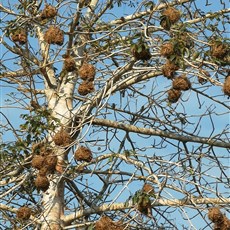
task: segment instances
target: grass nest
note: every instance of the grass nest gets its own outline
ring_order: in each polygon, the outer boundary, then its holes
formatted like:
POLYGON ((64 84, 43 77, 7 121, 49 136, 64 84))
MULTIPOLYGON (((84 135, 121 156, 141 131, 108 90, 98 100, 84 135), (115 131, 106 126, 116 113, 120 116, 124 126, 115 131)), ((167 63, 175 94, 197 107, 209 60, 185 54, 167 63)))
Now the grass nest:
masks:
POLYGON ((152 196, 155 196, 155 194, 153 186, 150 184, 146 183, 146 185, 145 183, 142 189, 143 192, 152 196))
POLYGON ((228 54, 229 50, 228 45, 224 43, 220 42, 214 42, 213 44, 212 42, 210 53, 211 51, 211 56, 215 58, 221 59, 225 57, 228 54))
POLYGON ((44 165, 45 157, 40 155, 34 155, 32 159, 31 165, 32 167, 37 169, 40 170, 44 165))
POLYGON ((17 210, 17 211, 16 215, 18 219, 24 220, 28 220, 30 217, 32 213, 31 209, 28 207, 24 206, 20 208, 17 210))
POLYGON ((167 30, 170 30, 171 26, 172 25, 174 24, 180 19, 181 15, 179 11, 172 7, 168 7, 166 10, 162 11, 161 21, 160 23, 163 28, 167 30))
POLYGON ((228 75, 225 80, 224 84, 223 85, 223 91, 225 95, 230 96, 230 75, 228 75))
POLYGON ((80 67, 79 71, 79 75, 82 80, 93 81, 95 77, 96 71, 95 67, 93 65, 86 62, 85 61, 81 67, 80 67))
POLYGON ((59 27, 55 26, 50 26, 46 32, 45 31, 44 40, 49 44, 56 44, 61 46, 62 44, 63 46, 64 40, 64 33, 59 27))
POLYGON ((48 189, 50 184, 48 178, 45 176, 38 175, 34 182, 36 187, 38 188, 36 189, 42 190, 44 192, 48 189))
POLYGON ((13 42, 19 42, 20 45, 25 45, 23 44, 27 43, 27 34, 25 29, 22 29, 20 28, 16 30, 12 33, 11 38, 13 42))
POLYGON ((92 81, 84 81, 79 85, 78 89, 78 93, 83 96, 87 96, 86 95, 93 92, 94 90, 94 85, 92 81))
POLYGON ((72 139, 69 133, 67 132, 63 129, 62 129, 54 135, 53 140, 55 144, 55 145, 65 147, 71 144, 72 143, 72 139))
POLYGON ((146 193, 142 193, 144 194, 140 195, 139 200, 138 198, 137 208, 139 211, 145 215, 150 215, 152 214, 151 201, 149 197, 146 193))
POLYGON ((74 155, 74 156, 77 161, 84 161, 89 162, 91 161, 93 157, 92 158, 92 153, 90 149, 86 147, 82 146, 80 146, 76 151, 74 155))
POLYGON ((162 71, 163 75, 169 79, 171 79, 175 76, 175 72, 180 68, 172 62, 168 60, 167 61, 164 65, 163 64, 162 71))
POLYGON ((173 81, 173 89, 186 91, 187 90, 191 88, 191 83, 187 77, 185 76, 187 75, 181 75, 183 76, 176 77, 173 81))
POLYGON ((168 58, 173 54, 174 54, 174 45, 171 43, 165 43, 163 44, 162 44, 160 52, 161 55, 168 58))
POLYGON ((75 70, 76 70, 76 64, 74 58, 70 56, 69 56, 65 58, 64 63, 64 68, 62 68, 68 72, 71 72, 75 70))
POLYGON ((47 4, 46 4, 44 9, 43 10, 41 14, 41 19, 49 19, 53 18, 57 15, 57 11, 55 7, 51 5, 47 4))
POLYGON ((124 230, 125 228, 125 227, 121 225, 123 225, 121 221, 116 222, 112 221, 112 219, 106 216, 101 217, 96 223, 95 226, 95 230, 109 230, 107 229, 112 230, 124 230))
POLYGON ((147 45, 147 44, 140 42, 137 44, 132 45, 131 50, 132 55, 134 56, 136 60, 140 60, 145 61, 149 60, 151 58, 151 54, 149 49, 147 45))
POLYGON ((181 95, 182 94, 180 90, 173 89, 169 89, 171 90, 168 90, 168 101, 171 103, 176 103, 179 99, 181 95))

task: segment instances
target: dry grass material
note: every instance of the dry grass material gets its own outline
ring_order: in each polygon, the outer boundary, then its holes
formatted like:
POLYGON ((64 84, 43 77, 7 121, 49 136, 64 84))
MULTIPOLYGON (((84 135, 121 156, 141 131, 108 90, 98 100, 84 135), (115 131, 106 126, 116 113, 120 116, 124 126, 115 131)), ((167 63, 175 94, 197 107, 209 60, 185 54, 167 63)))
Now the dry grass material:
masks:
POLYGON ((18 219, 27 220, 29 219, 32 213, 30 208, 25 206, 22 207, 18 209, 16 214, 18 219))
POLYGON ((92 65, 86 62, 85 61, 81 67, 80 67, 79 71, 79 75, 82 80, 84 80, 93 81, 95 77, 96 71, 95 67, 92 65))
POLYGON ((64 41, 64 32, 58 27, 54 26, 50 26, 46 32, 45 31, 44 39, 48 44, 52 44, 63 45, 64 41))
POLYGON ((52 173, 52 171, 53 173, 55 169, 57 164, 57 156, 47 156, 45 159, 44 163, 48 171, 52 173))
POLYGON ((54 135, 53 140, 55 144, 56 145, 60 146, 65 147, 71 144, 72 143, 72 139, 69 133, 68 133, 63 129, 62 129, 54 135))
POLYGON ((142 213, 145 215, 151 215, 152 213, 151 202, 148 196, 145 196, 141 197, 141 198, 138 203, 137 209, 142 213))
POLYGON ((156 195, 155 194, 153 186, 150 184, 146 183, 146 185, 145 183, 142 189, 143 192, 152 196, 156 195))
POLYGON ((55 7, 51 5, 47 4, 46 5, 41 14, 41 19, 46 19, 53 18, 57 15, 57 11, 55 7))
POLYGON ((164 43, 166 44, 162 44, 160 52, 161 55, 168 58, 169 57, 174 53, 174 45, 171 43, 164 43))
POLYGON ((185 76, 187 75, 181 75, 183 76, 176 77, 173 81, 173 89, 186 91, 187 90, 191 88, 191 83, 187 77, 185 76))
POLYGON ((39 170, 43 167, 45 158, 44 157, 39 155, 35 155, 32 159, 31 165, 34 169, 35 168, 39 170))
POLYGON ((64 68, 67 72, 71 72, 75 70, 76 70, 76 64, 74 59, 72 58, 74 57, 66 57, 64 61, 64 68))
POLYGON ((149 48, 148 49, 146 44, 136 44, 132 46, 131 51, 136 60, 140 60, 145 61, 149 60, 151 58, 151 54, 149 48))
POLYGON ((169 79, 172 79, 175 75, 176 70, 177 70, 180 68, 172 62, 169 61, 169 60, 163 65, 162 70, 163 75, 169 79))
POLYGON ((90 149, 86 147, 82 146, 80 146, 76 151, 74 155, 75 159, 79 161, 83 161, 90 162, 92 159, 92 153, 90 149))
POLYGON ((122 226, 122 222, 117 222, 111 221, 113 220, 106 216, 101 217, 96 223, 95 226, 95 230, 124 230, 125 228, 126 227, 122 226))
POLYGON ((180 18, 180 16, 181 16, 179 11, 172 7, 168 7, 167 9, 162 12, 162 15, 168 18, 169 21, 173 24, 177 22, 180 18))
POLYGON ((223 87, 223 91, 225 95, 230 96, 230 75, 226 77, 223 87))
POLYGON ((45 164, 39 171, 38 175, 43 177, 47 175, 49 172, 49 170, 47 166, 46 168, 45 164))
POLYGON ((19 42, 19 44, 24 45, 26 42, 27 44, 27 34, 25 30, 23 29, 17 29, 11 36, 12 41, 15 42, 19 42))
POLYGON ((168 89, 168 101, 171 103, 176 103, 179 99, 181 95, 181 91, 179 90, 174 89, 170 89, 169 91, 168 89))
POLYGON ((94 86, 93 82, 84 81, 79 85, 78 89, 78 93, 83 96, 85 96, 90 93, 94 91, 94 86))
POLYGON ((214 42, 211 46, 211 56, 217 58, 223 58, 228 54, 229 48, 228 50, 228 45, 220 42, 214 42))
POLYGON ((49 183, 50 185, 48 178, 45 176, 38 175, 34 182, 36 187, 44 192, 49 188, 49 183))

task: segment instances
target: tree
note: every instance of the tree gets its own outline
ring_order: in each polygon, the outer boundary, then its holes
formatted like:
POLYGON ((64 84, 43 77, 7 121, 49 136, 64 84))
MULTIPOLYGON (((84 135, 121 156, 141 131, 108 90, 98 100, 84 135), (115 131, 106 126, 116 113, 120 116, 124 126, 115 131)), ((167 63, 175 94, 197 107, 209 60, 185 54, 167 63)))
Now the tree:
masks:
POLYGON ((1 191, 0 200, 1 226, 5 229, 109 229, 138 229, 205 229, 216 228, 229 229, 229 221, 225 215, 229 210, 229 114, 228 96, 230 96, 229 57, 229 41, 227 37, 227 23, 229 19, 227 5, 224 1, 203 1, 187 0, 167 1, 90 0, 67 0, 57 1, 17 0, 2 2, 0 6, 1 16, 1 62, 0 77, 2 94, 1 109, 1 150, 0 181, 1 191))

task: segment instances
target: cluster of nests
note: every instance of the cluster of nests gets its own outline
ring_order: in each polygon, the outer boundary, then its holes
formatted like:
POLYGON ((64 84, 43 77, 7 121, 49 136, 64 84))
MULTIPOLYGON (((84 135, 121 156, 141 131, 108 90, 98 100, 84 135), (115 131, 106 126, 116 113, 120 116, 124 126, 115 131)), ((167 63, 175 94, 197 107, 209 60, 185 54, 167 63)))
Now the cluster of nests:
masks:
POLYGON ((115 230, 123 230, 127 228, 125 226, 121 221, 115 222, 110 218, 107 216, 103 216, 96 222, 95 226, 95 230, 108 230, 106 229, 115 230))
POLYGON ((180 18, 181 15, 179 11, 172 7, 169 7, 163 11, 162 12, 161 21, 160 23, 163 28, 167 30, 170 30, 171 26, 177 22, 180 18))
POLYGON ((218 207, 213 207, 215 208, 210 208, 208 213, 208 217, 214 224, 213 230, 229 230, 230 228, 230 220, 222 213, 218 207))
POLYGON ((23 28, 19 28, 15 30, 14 30, 11 35, 11 37, 12 41, 16 43, 17 42, 21 45, 25 45, 23 44, 27 43, 27 34, 25 29, 23 28))

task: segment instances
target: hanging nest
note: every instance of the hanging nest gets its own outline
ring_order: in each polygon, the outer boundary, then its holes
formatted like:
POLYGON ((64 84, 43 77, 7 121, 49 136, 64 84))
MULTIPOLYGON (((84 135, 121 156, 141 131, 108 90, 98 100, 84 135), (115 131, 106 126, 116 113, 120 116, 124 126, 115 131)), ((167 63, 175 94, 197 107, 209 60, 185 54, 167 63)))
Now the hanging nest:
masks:
POLYGON ((39 155, 35 155, 32 159, 32 160, 31 164, 33 168, 35 168, 39 170, 43 167, 45 158, 43 156, 39 155))
POLYGON ((78 89, 78 93, 83 96, 85 96, 90 93, 94 91, 94 86, 93 82, 84 81, 79 85, 78 89))
POLYGON ((46 4, 44 9, 43 10, 41 14, 41 18, 42 20, 47 19, 53 18, 57 15, 57 11, 55 7, 51 5, 47 4, 46 4))
POLYGON ((173 81, 173 89, 186 91, 187 90, 191 88, 191 83, 187 77, 185 76, 187 75, 181 75, 183 76, 176 77, 173 81))
POLYGON ((39 171, 38 175, 43 177, 46 176, 49 172, 49 170, 47 166, 45 164, 39 171))
POLYGON ((167 61, 164 65, 163 64, 162 71, 163 75, 169 79, 172 79, 174 76, 177 69, 178 71, 179 67, 172 62, 168 60, 167 61))
POLYGON ((13 42, 19 42, 20 45, 25 45, 23 44, 27 43, 27 34, 25 29, 20 28, 16 30, 12 33, 11 38, 13 42))
POLYGON ((35 180, 35 185, 37 188, 38 189, 42 190, 44 193, 49 187, 49 183, 50 185, 48 178, 45 176, 38 175, 36 179, 35 180))
POLYGON ((78 161, 83 161, 90 162, 92 159, 92 153, 90 149, 86 147, 82 146, 80 146, 76 151, 74 155, 75 159, 78 161))
POLYGON ((146 185, 145 183, 142 189, 143 192, 149 195, 154 196, 155 196, 155 194, 153 186, 150 184, 146 183, 146 185))
POLYGON ((93 81, 96 73, 95 67, 92 65, 86 62, 85 61, 81 67, 80 67, 79 71, 79 75, 82 80, 84 80, 93 81))
POLYGON ((44 164, 49 172, 52 172, 50 173, 54 172, 55 169, 57 164, 57 156, 51 155, 49 157, 48 155, 45 159, 44 164))
POLYGON ((95 230, 123 230, 125 229, 125 226, 121 226, 123 225, 121 221, 117 222, 111 221, 113 220, 106 216, 101 217, 96 223, 95 226, 95 230))
POLYGON ((18 209, 16 214, 17 216, 17 218, 24 220, 28 220, 30 217, 32 213, 31 209, 28 207, 24 206, 18 209))
POLYGON ((64 33, 59 27, 55 26, 50 26, 46 32, 45 31, 44 39, 48 44, 52 44, 63 45, 64 39, 64 33))
POLYGON ((71 57, 69 56, 65 58, 64 63, 64 70, 68 71, 66 72, 71 72, 75 70, 76 70, 76 65, 75 61, 73 57, 71 57))
POLYGON ((211 56, 215 58, 219 58, 219 59, 223 58, 228 54, 229 50, 228 45, 224 43, 220 42, 214 42, 213 44, 212 42, 211 49, 211 56))
POLYGON ((225 95, 230 96, 230 75, 226 77, 223 87, 223 91, 225 95))
POLYGON ((136 60, 140 60, 145 61, 149 60, 151 58, 151 54, 149 50, 148 45, 144 43, 141 41, 137 44, 135 44, 131 46, 131 52, 133 56, 134 56, 136 60))
POLYGON ((65 147, 71 144, 72 143, 72 139, 69 133, 67 132, 63 129, 62 129, 54 135, 53 140, 55 144, 56 145, 65 147))
POLYGON ((171 103, 176 103, 179 99, 181 95, 181 91, 179 90, 174 89, 170 89, 169 91, 168 89, 168 101, 171 103))
POLYGON ((172 7, 168 7, 167 9, 162 12, 162 16, 165 16, 170 22, 172 24, 176 23, 180 18, 181 15, 179 11, 172 7))
POLYGON ((145 215, 150 215, 152 214, 151 201, 148 195, 144 193, 138 198, 137 208, 139 211, 145 215))
POLYGON ((162 44, 160 52, 161 55, 168 58, 169 57, 173 54, 174 54, 174 45, 171 43, 166 43, 162 44))

